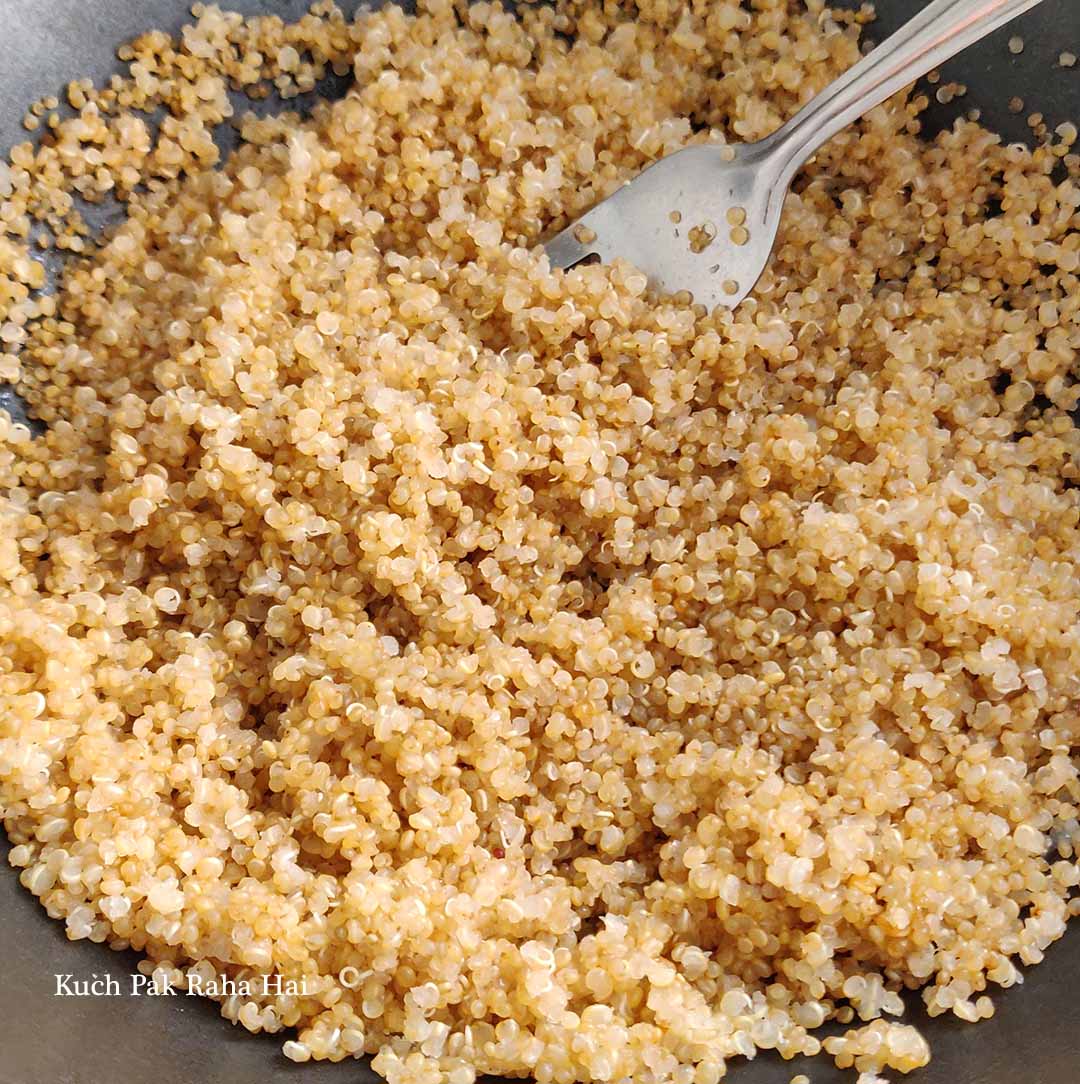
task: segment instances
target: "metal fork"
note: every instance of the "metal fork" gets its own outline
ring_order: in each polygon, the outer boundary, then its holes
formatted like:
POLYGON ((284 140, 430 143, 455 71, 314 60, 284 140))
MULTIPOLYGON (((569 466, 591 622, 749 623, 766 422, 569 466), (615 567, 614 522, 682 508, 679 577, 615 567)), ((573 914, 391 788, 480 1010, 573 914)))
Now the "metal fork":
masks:
POLYGON ((652 285, 664 292, 690 291, 695 304, 735 307, 750 293, 767 264, 777 233, 785 196, 795 174, 822 144, 874 107, 986 35, 1037 5, 1042 0, 933 0, 909 22, 830 85, 776 132, 757 143, 699 145, 685 148, 653 164, 552 239, 545 246, 552 265, 565 270, 593 255, 606 262, 620 256, 647 273, 652 285))

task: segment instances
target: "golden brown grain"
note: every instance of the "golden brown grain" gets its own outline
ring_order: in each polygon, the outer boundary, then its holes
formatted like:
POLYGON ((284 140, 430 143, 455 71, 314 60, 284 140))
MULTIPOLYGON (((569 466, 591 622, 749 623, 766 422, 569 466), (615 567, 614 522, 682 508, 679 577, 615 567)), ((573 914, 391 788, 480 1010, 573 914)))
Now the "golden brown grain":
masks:
POLYGON ((660 155, 692 141, 691 114, 727 143, 762 138, 858 56, 857 18, 783 0, 716 0, 706 12, 655 1, 526 9, 520 23, 488 3, 460 10, 433 0, 414 18, 392 7, 349 20, 325 3, 295 25, 201 9, 178 41, 151 32, 123 50, 131 75, 102 90, 70 84, 71 116, 0 168, 0 367, 49 427, 43 437, 0 419, 0 804, 22 881, 71 935, 142 951, 146 970, 181 984, 272 975, 307 983, 307 994, 225 995, 222 1012, 251 1031, 292 1031, 283 1049, 294 1061, 368 1054, 392 1084, 470 1084, 478 1073, 530 1075, 541 1084, 615 1080, 717 1084, 729 1060, 765 1049, 815 1055, 824 1021, 859 1022, 824 1048, 868 1083, 927 1062, 927 1044, 900 1016, 902 988, 921 988, 929 1011, 977 1021, 1058 936, 1077 909, 1080 488, 1075 359, 1080 340, 1080 193, 1050 147, 1009 146, 969 121, 926 143, 917 134, 926 96, 898 97, 824 148, 789 199, 771 268, 738 311, 709 313, 650 293, 643 274, 623 263, 553 272, 537 243, 660 155), (242 118, 242 147, 221 164, 212 129, 234 112, 229 87, 294 97, 332 70, 358 77, 348 97, 299 117, 242 118), (31 244, 42 226, 70 258, 59 292, 49 296, 31 244), (129 217, 98 244, 76 200, 121 199, 129 217), (136 111, 167 106, 160 134, 136 111))

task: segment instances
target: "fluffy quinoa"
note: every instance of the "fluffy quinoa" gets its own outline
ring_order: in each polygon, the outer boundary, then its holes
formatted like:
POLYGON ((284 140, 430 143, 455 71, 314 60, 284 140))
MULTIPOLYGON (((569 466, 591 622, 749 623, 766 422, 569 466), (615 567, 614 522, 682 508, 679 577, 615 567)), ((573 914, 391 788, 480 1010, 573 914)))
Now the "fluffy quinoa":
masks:
POLYGON ((575 2, 521 10, 429 0, 414 17, 392 6, 349 19, 324 2, 296 25, 199 8, 179 39, 152 32, 121 51, 131 73, 101 88, 72 83, 67 115, 42 102, 27 118, 43 134, 0 166, 0 366, 47 428, 39 436, 0 413, 0 806, 22 883, 74 937, 134 948, 174 983, 280 975, 309 993, 224 998, 222 1012, 251 1031, 281 1032, 295 1061, 367 1054, 391 1084, 470 1084, 480 1072, 553 1081, 715 1084, 737 1057, 828 1053, 867 1082, 927 1063, 928 1045, 900 1016, 902 990, 921 988, 928 1011, 974 1021, 994 1013, 989 991, 1017 983, 1076 914, 1080 671, 1080 439, 1071 421, 1080 330, 1080 200, 1070 124, 1032 152, 964 120, 931 142, 919 137, 922 94, 901 95, 831 142, 796 181, 770 269, 735 313, 652 296, 641 273, 624 263, 553 272, 537 242, 657 157, 693 141, 760 139, 857 58, 861 14, 831 12, 818 0, 575 2), (331 71, 356 78, 347 96, 300 114, 234 118, 236 93, 298 95, 331 71), (116 197, 127 218, 94 239, 79 207, 116 197), (41 243, 68 256, 54 293, 34 252, 41 243), (213 132, 232 117, 243 141, 223 162, 213 132), (853 1026, 823 1043, 813 1032, 830 1019, 853 1026))

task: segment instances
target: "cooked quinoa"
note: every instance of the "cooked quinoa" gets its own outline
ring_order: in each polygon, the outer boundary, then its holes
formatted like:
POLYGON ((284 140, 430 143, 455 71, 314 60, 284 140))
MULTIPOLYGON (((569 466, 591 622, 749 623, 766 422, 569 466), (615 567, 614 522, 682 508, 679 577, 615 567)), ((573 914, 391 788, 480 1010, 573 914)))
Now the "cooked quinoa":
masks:
POLYGON ((1078 907, 1080 631, 1080 439, 1071 422, 1080 318, 1078 211, 1074 127, 1032 152, 964 120, 930 143, 918 137, 923 94, 901 95, 831 142, 795 183, 773 260, 753 295, 732 313, 654 296, 626 263, 553 272, 537 242, 656 158, 692 141, 760 139, 858 57, 859 16, 786 0, 569 4, 521 11, 429 0, 415 18, 391 6, 350 20, 324 3, 296 25, 200 8, 180 39, 150 33, 122 51, 131 73, 103 88, 71 83, 68 115, 40 108, 45 135, 0 166, 0 366, 48 428, 40 436, 0 415, 0 805, 22 882, 75 937, 136 949, 173 984, 277 975, 310 993, 224 998, 222 1013, 253 1031, 281 1032, 293 1060, 367 1054, 392 1084, 470 1084, 479 1072, 570 1082, 715 1084, 738 1056, 818 1054, 824 1021, 853 1022, 823 1048, 867 1083, 926 1064, 928 1045, 901 1016, 901 990, 921 988, 929 1011, 976 1021, 1061 934, 1078 907), (239 119, 241 146, 222 162, 213 129, 235 111, 229 90, 307 92, 329 71, 357 77, 347 97, 299 115, 239 119), (95 241, 75 198, 123 203, 127 220, 95 241), (68 261, 55 294, 34 254, 43 227, 68 261), (166 108, 159 134, 144 113, 166 108))

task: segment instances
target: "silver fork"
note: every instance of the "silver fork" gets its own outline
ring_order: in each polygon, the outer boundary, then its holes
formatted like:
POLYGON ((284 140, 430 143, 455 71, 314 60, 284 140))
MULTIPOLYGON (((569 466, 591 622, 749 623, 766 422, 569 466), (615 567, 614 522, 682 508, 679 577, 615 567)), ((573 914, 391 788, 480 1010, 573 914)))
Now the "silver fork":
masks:
POLYGON ((735 307, 750 293, 768 262, 778 229, 785 196, 795 174, 820 146, 865 113, 978 40, 1037 5, 1042 0, 933 0, 903 27, 836 80, 776 132, 757 143, 691 146, 659 160, 553 238, 544 246, 553 266, 566 269, 593 255, 606 262, 620 256, 644 271, 654 286, 665 292, 689 291, 696 304, 735 307))

